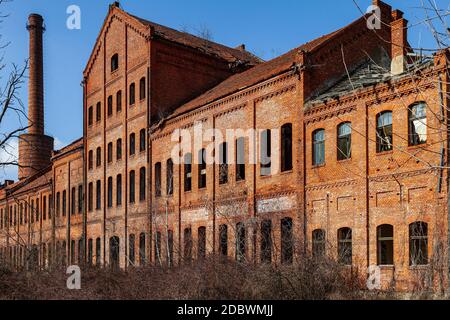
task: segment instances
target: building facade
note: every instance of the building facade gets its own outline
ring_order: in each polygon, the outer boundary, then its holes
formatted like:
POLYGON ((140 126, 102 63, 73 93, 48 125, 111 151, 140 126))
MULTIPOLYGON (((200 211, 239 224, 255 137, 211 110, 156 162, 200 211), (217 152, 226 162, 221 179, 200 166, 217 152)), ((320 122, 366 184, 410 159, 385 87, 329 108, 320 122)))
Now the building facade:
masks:
MULTIPOLYGON (((366 15, 343 28, 298 47, 275 59, 265 62, 246 51, 244 45, 231 48, 150 22, 125 12, 115 2, 110 8, 83 74, 83 137, 49 156, 29 150, 42 150, 54 141, 44 135, 43 101, 33 97, 29 102, 32 140, 20 146, 21 172, 18 183, 7 181, 0 190, 0 244, 3 261, 17 268, 84 263, 126 268, 149 263, 171 265, 215 253, 239 260, 285 264, 300 262, 303 255, 330 255, 342 263, 365 271, 370 266, 379 266, 384 284, 406 287, 417 270, 446 270, 448 263, 447 156, 448 50, 439 51, 431 57, 416 56, 407 42, 407 23, 401 12, 380 1, 374 0, 380 11, 380 29, 368 28, 366 15)), ((30 18, 30 61, 42 66, 41 51, 34 48, 43 19, 34 14, 30 18)), ((30 89, 42 96, 42 71, 35 71, 36 77, 30 77, 30 89)))

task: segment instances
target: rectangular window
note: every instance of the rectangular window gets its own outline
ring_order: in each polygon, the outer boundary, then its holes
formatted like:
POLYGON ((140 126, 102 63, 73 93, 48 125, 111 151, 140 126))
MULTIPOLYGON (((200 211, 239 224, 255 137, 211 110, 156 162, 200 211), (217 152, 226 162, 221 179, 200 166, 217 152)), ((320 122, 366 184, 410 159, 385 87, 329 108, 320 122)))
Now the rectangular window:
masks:
POLYGON ((139 192, 139 199, 140 201, 144 201, 146 198, 146 168, 144 167, 140 169, 139 192))
POLYGON ((96 106, 96 121, 99 122, 101 121, 101 104, 99 101, 96 106))
POLYGON ((76 194, 76 189, 73 187, 71 191, 71 200, 70 198, 71 204, 71 215, 74 215, 75 214, 76 202, 76 198, 75 200, 76 194))
POLYGON ((244 138, 240 138, 236 140, 236 181, 241 181, 245 180, 245 140, 244 138))
POLYGON ((112 116, 113 112, 113 97, 111 96, 109 96, 107 100, 107 110, 108 116, 112 116))
POLYGON ((116 112, 121 112, 122 108, 122 91, 118 91, 116 95, 116 112))
POLYGON ((129 203, 135 203, 135 171, 131 171, 129 175, 129 203))
POLYGON ((93 210, 93 183, 89 183, 88 190, 88 210, 91 211, 93 210))
POLYGON ((174 181, 173 176, 173 162, 170 158, 166 163, 166 192, 168 196, 174 195, 173 194, 174 187, 173 185, 174 181))
POLYGON ((155 164, 155 195, 156 197, 160 197, 162 195, 161 192, 161 163, 159 162, 155 164))
POLYGON ((107 202, 108 208, 111 208, 113 204, 113 181, 112 177, 109 177, 108 180, 108 187, 107 185, 108 191, 108 195, 107 202))
POLYGON ((204 149, 200 150, 198 155, 199 159, 198 170, 198 188, 201 189, 206 188, 207 180, 207 176, 206 157, 206 151, 207 150, 204 149))
POLYGON ((228 183, 228 147, 227 143, 221 143, 219 147, 219 184, 224 184, 228 183))
POLYGON ((79 214, 82 213, 83 207, 83 187, 84 186, 80 185, 78 187, 78 212, 79 214))
POLYGON ((93 107, 91 107, 93 106, 89 107, 88 112, 88 124, 90 127, 93 123, 93 107))
POLYGON ((96 210, 100 210, 101 208, 101 182, 99 179, 96 183, 96 210))
POLYGON ((116 202, 117 206, 123 205, 122 204, 122 176, 120 175, 117 176, 116 189, 116 202))
POLYGON ((184 156, 184 191, 187 192, 191 191, 192 189, 192 154, 189 153, 184 156))
POLYGON ((67 199, 66 190, 63 191, 62 202, 62 216, 65 217, 67 213, 67 199))
POLYGON ((293 169, 292 156, 292 124, 288 123, 288 124, 283 125, 281 129, 282 142, 281 149, 281 171, 284 172, 289 171, 293 169))
POLYGON ((325 130, 321 129, 314 131, 313 136, 313 158, 312 162, 314 166, 317 166, 325 164, 325 130))
POLYGON ((202 227, 198 228, 198 259, 204 259, 206 256, 206 227, 202 227))
POLYGON ((261 176, 270 176, 271 174, 271 130, 265 130, 261 133, 260 150, 260 172, 261 176))

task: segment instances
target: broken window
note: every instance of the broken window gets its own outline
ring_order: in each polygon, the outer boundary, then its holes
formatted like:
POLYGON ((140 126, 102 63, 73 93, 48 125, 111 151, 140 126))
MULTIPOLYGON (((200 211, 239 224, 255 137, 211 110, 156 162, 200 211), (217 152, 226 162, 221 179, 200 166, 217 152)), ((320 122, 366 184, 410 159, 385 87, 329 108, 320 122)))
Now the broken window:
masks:
POLYGON ((109 259, 110 265, 112 269, 118 269, 120 265, 120 241, 119 237, 115 236, 109 239, 109 243, 110 253, 109 259))
POLYGON ((384 152, 393 150, 393 136, 392 115, 392 111, 385 111, 377 114, 377 152, 384 152))
POLYGON ((392 225, 386 225, 388 224, 384 225, 378 226, 377 231, 377 249, 378 265, 394 265, 394 229, 392 225))
POLYGON ((204 259, 206 256, 206 227, 199 227, 198 230, 198 259, 204 259))
POLYGON ((260 151, 260 175, 263 176, 270 176, 271 174, 271 130, 265 130, 261 132, 260 151))
POLYGON ((241 222, 236 225, 236 261, 240 262, 244 262, 246 258, 246 231, 244 223, 241 222))
POLYGON ((221 255, 226 256, 228 255, 228 230, 227 225, 223 224, 225 225, 220 225, 219 230, 219 251, 221 255))
POLYGON ((349 228, 342 228, 338 230, 338 259, 339 263, 346 265, 352 265, 352 230, 349 228))
POLYGON ((205 149, 201 149, 198 155, 199 159, 198 170, 198 187, 199 189, 206 188, 207 175, 206 162, 206 151, 205 149))
POLYGON ((160 197, 162 193, 161 188, 161 162, 159 162, 155 164, 155 195, 156 197, 160 197))
POLYGON ((312 236, 312 253, 313 257, 323 257, 325 253, 326 245, 326 233, 323 229, 318 229, 313 231, 312 236))
POLYGON ((226 142, 219 145, 219 184, 226 184, 228 181, 228 146, 226 142))
POLYGON ((161 248, 161 232, 157 231, 155 235, 155 262, 158 262, 160 265, 162 258, 161 260, 162 255, 161 248))
POLYGON ((281 143, 281 171, 284 172, 292 170, 293 166, 292 157, 292 124, 289 123, 284 125, 281 128, 281 134, 282 138, 281 143))
POLYGON ((337 129, 337 136, 338 134, 337 143, 337 148, 338 160, 346 160, 351 158, 351 138, 352 130, 350 121, 339 125, 337 129))
POLYGON ((192 190, 192 154, 189 153, 184 156, 184 191, 187 192, 192 190))
POLYGON ((261 262, 264 263, 270 263, 272 259, 272 222, 271 220, 264 220, 261 224, 261 262))
POLYGON ((413 105, 409 109, 409 142, 410 146, 420 145, 427 142, 427 126, 426 105, 423 101, 413 105))
POLYGON ((424 222, 414 222, 409 227, 410 263, 411 266, 426 265, 428 264, 428 224, 424 222))
POLYGON ((284 264, 292 264, 293 262, 293 226, 293 221, 292 219, 287 217, 281 220, 281 263, 284 264))
POLYGON ((319 129, 313 132, 313 165, 316 166, 323 165, 325 162, 325 130, 323 129, 319 129))
POLYGON ((174 189, 173 182, 173 163, 172 159, 168 159, 166 162, 166 192, 168 196, 174 195, 173 194, 174 189))
POLYGON ((236 140, 236 181, 240 181, 245 180, 245 139, 242 137, 236 140))

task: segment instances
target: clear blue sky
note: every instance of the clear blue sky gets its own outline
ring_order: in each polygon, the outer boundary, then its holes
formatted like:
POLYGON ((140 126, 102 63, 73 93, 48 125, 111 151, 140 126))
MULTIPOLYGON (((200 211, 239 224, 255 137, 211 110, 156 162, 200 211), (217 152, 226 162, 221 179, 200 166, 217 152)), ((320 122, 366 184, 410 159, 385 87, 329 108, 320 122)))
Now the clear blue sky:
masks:
MULTIPOLYGON (((204 25, 212 31, 214 41, 234 47, 244 42, 248 49, 266 60, 283 53, 303 43, 342 27, 360 16, 360 12, 352 0, 258 0, 230 0, 222 1, 200 0, 121 0, 121 5, 125 10, 152 21, 178 29, 189 28, 193 33, 204 25)), ((45 92, 45 100, 46 132, 57 139, 59 148, 82 136, 82 89, 80 85, 82 73, 98 33, 112 1, 102 0, 14 0, 0 6, 0 12, 10 15, 2 24, 0 30, 4 41, 12 41, 5 54, 5 62, 22 64, 28 54, 28 36, 25 26, 28 14, 35 12, 44 16, 47 31, 44 36, 45 92), (81 8, 81 30, 70 30, 66 29, 67 7, 74 4, 81 8)), ((406 12, 406 16, 413 25, 423 18, 423 11, 416 8, 420 5, 420 0, 388 0, 392 6, 406 12)), ((423 26, 411 28, 410 41, 413 46, 435 47, 428 30, 423 26)), ((371 0, 355 0, 364 11, 370 5, 371 0)), ((441 8, 448 9, 449 0, 436 0, 441 8)), ((26 84, 21 91, 22 101, 27 102, 26 84)), ((8 170, 7 176, 15 178, 14 170, 8 170)), ((0 171, 0 182, 6 175, 0 171)))

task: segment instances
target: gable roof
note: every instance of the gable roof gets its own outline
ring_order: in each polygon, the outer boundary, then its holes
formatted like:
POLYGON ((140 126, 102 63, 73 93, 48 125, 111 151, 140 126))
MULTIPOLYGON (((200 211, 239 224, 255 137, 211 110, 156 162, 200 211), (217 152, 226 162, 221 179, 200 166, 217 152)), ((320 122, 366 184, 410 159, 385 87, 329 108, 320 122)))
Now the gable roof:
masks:
POLYGON ((102 35, 107 26, 108 22, 115 15, 120 15, 139 29, 143 30, 150 37, 152 29, 154 37, 197 50, 203 53, 223 60, 231 64, 239 63, 254 66, 264 61, 255 55, 241 48, 233 48, 186 33, 144 19, 131 14, 123 10, 113 3, 109 8, 108 14, 105 19, 85 68, 84 73, 88 72, 90 66, 94 58, 102 35))

